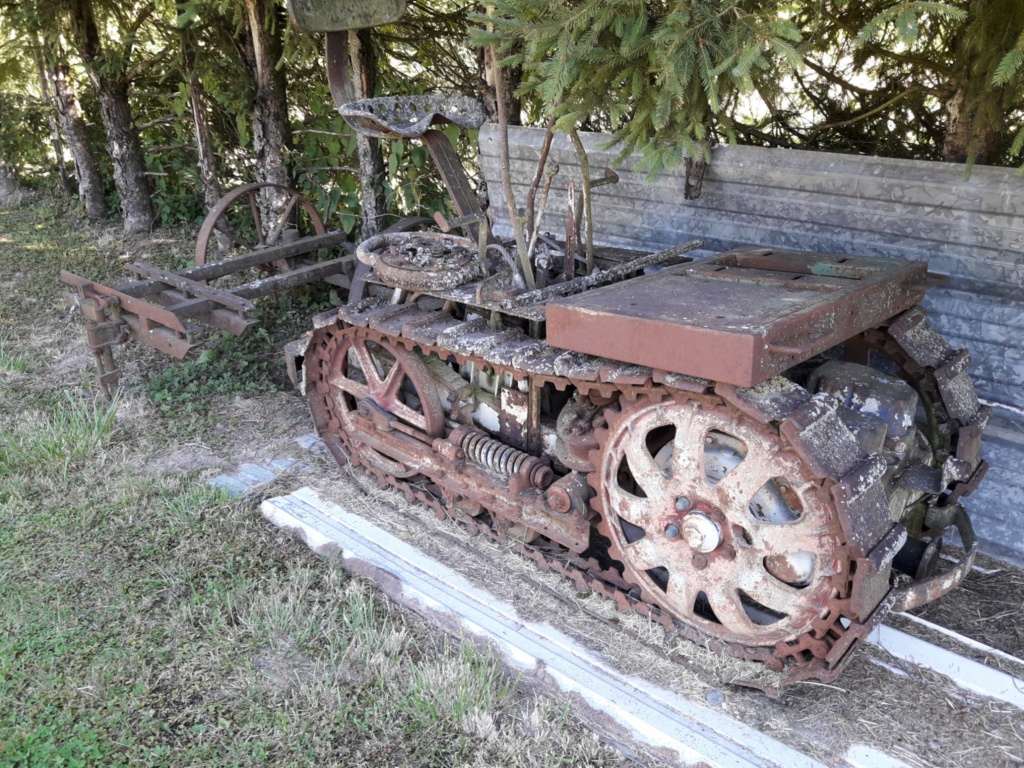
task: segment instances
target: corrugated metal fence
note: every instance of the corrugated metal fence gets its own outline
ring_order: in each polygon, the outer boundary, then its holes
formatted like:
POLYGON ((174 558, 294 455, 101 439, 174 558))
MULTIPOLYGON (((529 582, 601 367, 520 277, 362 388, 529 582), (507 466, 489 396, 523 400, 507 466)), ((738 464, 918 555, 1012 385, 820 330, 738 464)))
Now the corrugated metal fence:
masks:
MULTIPOLYGON (((976 167, 967 181, 962 165, 752 147, 719 147, 715 151, 699 200, 685 201, 683 169, 646 179, 632 156, 616 167, 620 183, 594 190, 595 242, 652 251, 696 238, 704 239, 707 253, 749 244, 928 261, 931 271, 950 275, 947 284, 930 292, 925 303, 934 325, 953 344, 971 349, 973 376, 980 396, 993 405, 994 419, 986 437, 985 454, 992 467, 984 484, 968 503, 987 551, 1024 563, 1024 176, 1011 169, 976 167)), ((578 160, 566 136, 555 138, 549 162, 559 164, 542 228, 564 234, 567 183, 580 178, 578 160)), ((535 170, 544 134, 540 129, 513 128, 509 130, 516 199, 522 205, 535 170)), ((480 131, 481 165, 499 232, 509 232, 498 166, 498 131, 487 124, 480 131)), ((593 177, 611 164, 618 151, 606 148, 609 136, 582 133, 593 177)))

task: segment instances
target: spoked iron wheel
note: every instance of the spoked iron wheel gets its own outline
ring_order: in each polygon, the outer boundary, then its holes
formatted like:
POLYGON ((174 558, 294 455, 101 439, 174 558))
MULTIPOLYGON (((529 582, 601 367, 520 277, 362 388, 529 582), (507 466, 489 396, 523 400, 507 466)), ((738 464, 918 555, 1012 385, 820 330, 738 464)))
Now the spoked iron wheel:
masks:
MULTIPOLYGON (((237 187, 220 199, 204 220, 197 238, 194 259, 197 266, 300 237, 325 233, 326 229, 321 218, 312 203, 299 192, 283 185, 266 182, 258 182, 237 187)), ((266 266, 268 272, 276 268, 285 271, 289 268, 284 260, 266 266)))
POLYGON ((772 646, 810 632, 812 623, 825 615, 839 588, 837 574, 846 572, 839 523, 821 483, 771 428, 764 427, 713 396, 679 397, 674 400, 644 400, 607 411, 608 429, 597 432, 601 445, 590 480, 597 492, 594 503, 602 517, 599 528, 611 543, 609 554, 624 565, 624 578, 641 588, 645 597, 673 616, 715 638, 745 645, 772 646))
POLYGON ((366 420, 356 416, 376 411, 395 418, 395 429, 428 441, 442 435, 445 422, 441 402, 435 385, 424 363, 414 354, 383 339, 370 338, 363 329, 349 328, 337 332, 326 345, 321 364, 321 381, 326 387, 324 402, 326 409, 356 454, 353 458, 394 477, 405 478, 418 474, 416 468, 408 466, 398 458, 390 456, 358 440, 366 429, 366 420))

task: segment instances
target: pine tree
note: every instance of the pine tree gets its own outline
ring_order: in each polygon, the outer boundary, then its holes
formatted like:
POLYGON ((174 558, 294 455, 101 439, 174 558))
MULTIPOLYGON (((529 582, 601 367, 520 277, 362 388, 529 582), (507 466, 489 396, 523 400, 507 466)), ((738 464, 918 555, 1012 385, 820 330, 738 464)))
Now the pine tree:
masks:
POLYGON ((504 63, 522 65, 524 90, 540 99, 547 111, 557 118, 556 130, 568 130, 584 124, 610 128, 623 143, 623 154, 640 149, 651 171, 681 161, 683 154, 708 160, 708 146, 718 137, 735 137, 729 108, 737 94, 753 89, 752 75, 780 66, 797 67, 801 58, 796 46, 802 38, 798 29, 778 12, 780 3, 769 0, 707 0, 703 2, 645 2, 634 0, 499 0, 491 17, 492 31, 479 33, 475 41, 515 52, 505 58, 504 63))
MULTIPOLYGON (((474 41, 506 52, 505 64, 523 66, 523 94, 567 131, 580 126, 613 131, 626 153, 639 149, 651 171, 690 157, 705 159, 716 140, 986 162, 1008 161, 1008 136, 1020 127, 1024 96, 1024 0, 802 0, 496 0, 474 41)), ((1024 151, 1023 132, 1012 150, 1024 151)))

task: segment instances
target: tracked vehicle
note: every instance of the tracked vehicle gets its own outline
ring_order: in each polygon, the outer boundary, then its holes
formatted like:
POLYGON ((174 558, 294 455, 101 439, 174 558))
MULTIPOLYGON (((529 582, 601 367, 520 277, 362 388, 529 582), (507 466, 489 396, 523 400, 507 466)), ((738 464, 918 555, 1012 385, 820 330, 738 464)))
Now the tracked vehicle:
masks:
MULTIPOLYGON (((174 274, 134 263, 141 280, 113 289, 65 273, 95 351, 101 388, 117 386, 111 347, 133 338, 180 357, 191 348, 192 320, 241 334, 251 323, 252 299, 321 278, 348 290, 348 303, 315 317, 309 336, 287 347, 288 371, 306 396, 316 429, 340 465, 351 464, 474 534, 490 536, 547 569, 718 652, 761 662, 783 673, 782 682, 837 678, 858 645, 889 611, 922 606, 956 587, 970 570, 978 547, 962 501, 986 475, 980 440, 991 411, 979 403, 968 373, 969 354, 944 342, 918 305, 935 280, 924 263, 752 247, 707 255, 696 240, 651 254, 599 248, 586 260, 579 242, 581 204, 569 205, 564 240, 537 234, 525 251, 495 235, 495 211, 485 211, 440 123, 477 128, 484 114, 469 98, 418 97, 371 99, 338 105, 354 129, 371 137, 422 141, 430 151, 458 218, 434 217, 442 231, 402 231, 425 222, 412 219, 360 244, 354 253, 317 260, 316 250, 351 248, 340 233, 329 233, 296 191, 269 235, 232 261, 205 263, 210 237, 230 204, 248 199, 260 233, 256 184, 231 194, 203 226, 196 266, 174 274), (274 274, 235 288, 216 288, 210 282, 255 266, 274 274), (314 233, 304 238, 289 216, 305 209, 314 233), (955 538, 963 549, 951 558, 941 554, 942 539, 955 538)), ((346 91, 346 32, 312 0, 293 3, 293 16, 308 29, 326 30, 332 94, 346 91)), ((389 2, 388 14, 400 13, 402 2, 389 2)), ((590 186, 615 181, 611 171, 590 186)))
POLYGON ((317 430, 340 463, 352 463, 438 514, 510 545, 539 564, 714 649, 786 670, 788 680, 836 678, 856 645, 887 612, 921 605, 954 588, 969 570, 977 546, 960 501, 985 475, 979 444, 989 411, 979 404, 967 372, 968 354, 945 343, 918 306, 932 279, 924 263, 750 248, 689 260, 699 241, 651 254, 599 254, 593 273, 562 243, 549 240, 547 258, 532 263, 540 289, 524 290, 514 245, 494 239, 445 137, 430 126, 444 121, 471 127, 481 119, 463 100, 419 97, 366 100, 340 107, 356 130, 377 137, 421 138, 429 147, 453 197, 466 235, 412 232, 380 235, 358 246, 359 268, 348 305, 318 317, 307 347, 292 352, 317 430), (967 553, 956 566, 936 575, 943 532, 956 528, 967 553))

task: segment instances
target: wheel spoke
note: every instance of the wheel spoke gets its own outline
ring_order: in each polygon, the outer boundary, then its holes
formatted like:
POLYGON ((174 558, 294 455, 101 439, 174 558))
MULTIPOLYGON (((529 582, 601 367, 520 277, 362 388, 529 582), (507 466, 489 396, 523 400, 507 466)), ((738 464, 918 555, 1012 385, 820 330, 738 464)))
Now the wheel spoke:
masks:
POLYGON ((405 370, 396 362, 384 379, 381 385, 380 397, 388 402, 396 398, 405 379, 405 370))
POLYGON ((749 456, 737 466, 726 474, 724 478, 714 486, 714 491, 717 501, 721 508, 735 510, 740 513, 746 510, 752 498, 772 477, 772 473, 768 464, 749 456))
POLYGON ((613 508, 612 512, 623 519, 646 530, 653 526, 658 516, 659 505, 657 500, 648 498, 642 498, 627 492, 620 488, 615 480, 612 480, 609 489, 610 500, 613 508))
POLYGON ((625 545, 624 552, 631 566, 637 570, 644 571, 665 565, 665 559, 660 553, 658 548, 648 535, 638 540, 625 545))
POLYGON ((681 492, 690 491, 707 487, 702 459, 703 443, 703 429, 691 417, 674 419, 676 430, 672 448, 672 470, 673 488, 681 492))
POLYGON ((696 599, 697 593, 697 589, 690 579, 681 571, 671 571, 666 592, 675 605, 680 606, 688 615, 692 613, 696 599))
POLYGON ((277 218, 267 238, 267 243, 271 245, 275 244, 280 234, 287 222, 294 208, 296 203, 301 197, 299 193, 293 191, 284 210, 277 218))
POLYGON ((763 606, 787 615, 793 613, 801 597, 801 591, 784 583, 762 570, 744 590, 751 597, 763 606))
POLYGON ((332 386, 358 399, 363 399, 369 396, 370 392, 366 385, 349 378, 341 374, 328 377, 328 383, 332 386))
POLYGON ((729 631, 735 633, 747 633, 752 626, 752 622, 742 605, 736 587, 724 587, 719 589, 706 593, 711 607, 720 623, 729 631))
POLYGON ((425 431, 427 427, 425 416, 409 406, 399 401, 395 400, 388 405, 386 409, 394 415, 399 417, 410 424, 419 428, 425 431))
POLYGON ((248 196, 258 239, 258 244, 262 246, 266 244, 262 223, 262 219, 257 202, 255 190, 250 190, 248 196))
POLYGON ((367 381, 370 392, 376 395, 380 392, 380 388, 382 383, 371 353, 364 342, 355 342, 351 348, 367 381))
POLYGON ((667 490, 665 480, 665 476, 646 447, 645 435, 634 433, 628 439, 625 450, 629 468, 635 481, 642 488, 649 498, 666 494, 667 490))
POLYGON ((788 524, 772 524, 768 523, 752 526, 750 530, 754 541, 754 547, 761 555, 782 555, 799 551, 806 551, 815 552, 820 551, 826 537, 815 533, 811 526, 799 522, 788 524))

